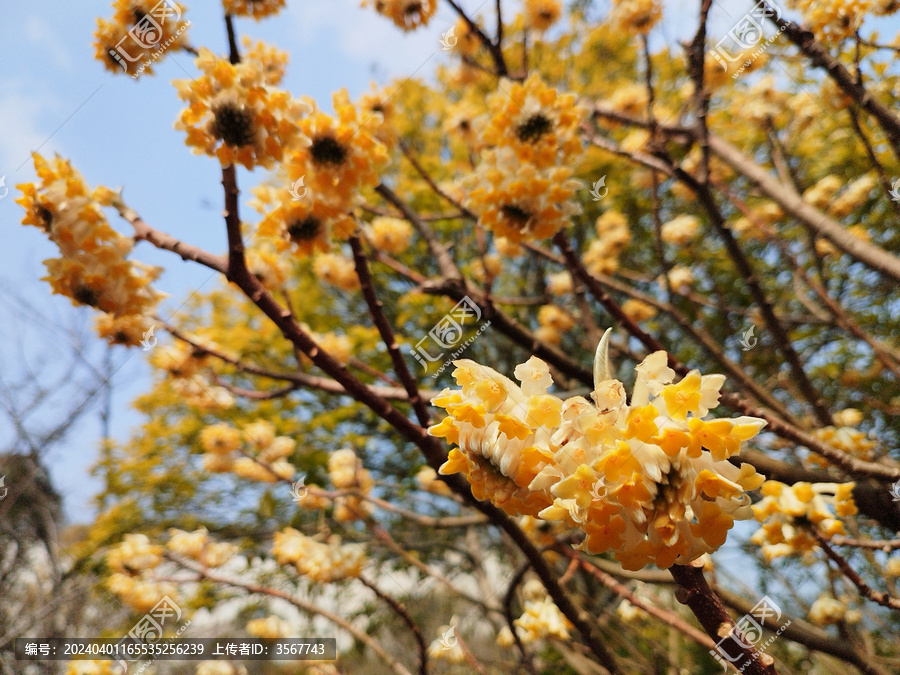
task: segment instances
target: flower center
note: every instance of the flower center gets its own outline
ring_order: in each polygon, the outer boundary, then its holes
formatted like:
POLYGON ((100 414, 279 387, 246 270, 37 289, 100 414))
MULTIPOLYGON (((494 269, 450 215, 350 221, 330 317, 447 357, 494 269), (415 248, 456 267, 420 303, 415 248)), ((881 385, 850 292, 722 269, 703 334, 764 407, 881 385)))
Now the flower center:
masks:
POLYGON ((508 204, 501 207, 501 211, 506 219, 513 222, 519 228, 525 228, 532 219, 532 215, 517 205, 508 204))
POLYGON ((552 122, 543 113, 537 113, 526 120, 517 127, 517 136, 520 141, 528 143, 533 143, 537 141, 552 128, 552 122))
POLYGON ((295 220, 288 226, 287 231, 291 239, 297 242, 306 242, 315 239, 321 231, 322 223, 319 219, 310 215, 301 220, 295 220))
POLYGON ((99 300, 99 297, 96 291, 85 285, 79 285, 74 289, 73 297, 76 301, 82 304, 92 306, 96 306, 99 300))
POLYGON ((240 147, 252 144, 255 136, 255 131, 253 117, 251 112, 233 103, 226 103, 213 110, 214 117, 209 130, 214 137, 220 139, 227 145, 233 147, 240 147))
POLYGON ((310 152, 313 160, 316 164, 337 166, 343 164, 347 156, 347 149, 332 136, 324 136, 315 139, 310 148, 310 152))

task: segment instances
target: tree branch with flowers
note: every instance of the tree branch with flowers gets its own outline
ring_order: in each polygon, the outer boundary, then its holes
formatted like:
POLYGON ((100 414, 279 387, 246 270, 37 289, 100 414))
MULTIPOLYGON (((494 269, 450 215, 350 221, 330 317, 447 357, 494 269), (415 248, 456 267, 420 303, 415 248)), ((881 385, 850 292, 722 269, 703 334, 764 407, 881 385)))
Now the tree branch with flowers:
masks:
MULTIPOLYGON (((137 348, 151 327, 162 327, 172 339, 149 354, 156 376, 137 404, 147 420, 124 445, 108 442, 96 471, 104 478, 103 512, 72 553, 107 573, 106 589, 139 614, 169 594, 193 610, 241 607, 234 629, 265 637, 289 637, 326 624, 342 641, 338 660, 304 672, 370 672, 369 657, 392 672, 652 672, 656 667, 693 672, 832 672, 850 665, 864 673, 888 673, 896 662, 899 493, 898 428, 887 411, 900 405, 896 339, 900 242, 886 177, 900 171, 892 151, 893 79, 872 28, 896 3, 796 2, 804 29, 766 1, 751 6, 786 36, 767 39, 765 53, 713 51, 715 6, 704 1, 682 47, 666 47, 658 37, 668 10, 655 0, 616 0, 606 16, 590 2, 527 0, 522 4, 447 2, 449 59, 428 78, 401 80, 352 100, 346 89, 335 92, 331 108, 281 88, 289 56, 275 47, 240 36, 247 19, 276 21, 284 0, 223 0, 226 45, 190 47, 184 3, 116 0, 113 18, 98 23, 96 55, 113 74, 154 76, 120 51, 133 26, 152 18, 170 50, 194 53, 197 76, 172 83, 184 107, 174 126, 189 148, 221 169, 226 252, 175 239, 108 186, 91 189, 67 159, 33 156, 38 180, 20 186, 24 224, 37 226, 60 250, 46 265, 51 290, 97 312, 97 333, 113 347, 137 348), (216 272, 222 284, 167 317, 154 284, 163 270, 137 261, 132 248, 141 241, 216 272), (802 571, 808 589, 775 582, 780 569, 802 571), (133 228, 129 237, 108 223, 106 208, 133 228)), ((438 0, 377 0, 358 10, 412 32, 441 21, 438 0)), ((196 668, 203 675, 221 672, 211 661, 196 668)))

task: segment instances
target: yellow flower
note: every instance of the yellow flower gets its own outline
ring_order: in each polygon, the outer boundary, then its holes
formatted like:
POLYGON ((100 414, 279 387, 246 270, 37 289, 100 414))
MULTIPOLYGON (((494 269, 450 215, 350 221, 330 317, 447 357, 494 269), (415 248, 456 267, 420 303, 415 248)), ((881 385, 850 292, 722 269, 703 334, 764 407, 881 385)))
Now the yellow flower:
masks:
POLYGON ((661 236, 663 241, 670 244, 682 246, 692 242, 700 225, 699 221, 696 217, 688 215, 681 215, 662 225, 661 236))
POLYGON ((364 561, 363 549, 358 545, 341 545, 339 536, 331 536, 325 544, 304 535, 293 528, 286 528, 274 534, 274 545, 272 552, 279 564, 294 564, 298 572, 315 581, 324 582, 333 582, 353 577, 357 577, 361 574, 364 561))
POLYGON ((218 424, 206 427, 201 431, 200 438, 201 445, 205 452, 221 455, 228 455, 232 453, 241 446, 241 441, 240 432, 227 424, 218 424))
POLYGON ((372 220, 370 237, 373 245, 376 249, 395 255, 401 254, 408 248, 412 234, 412 229, 408 222, 397 218, 385 217, 379 217, 372 220))
POLYGON ((475 173, 464 181, 469 189, 465 198, 466 206, 478 214, 480 223, 501 237, 505 237, 514 243, 548 238, 568 225, 570 217, 581 212, 581 206, 573 199, 581 183, 571 177, 572 169, 563 166, 543 169, 519 160, 511 147, 486 150, 475 173))
POLYGON ((502 79, 498 86, 498 91, 487 98, 488 111, 486 121, 478 127, 480 142, 486 146, 510 147, 519 161, 528 162, 540 168, 563 165, 569 163, 583 152, 579 131, 579 126, 586 116, 586 109, 578 103, 575 93, 560 93, 542 81, 539 75, 533 74, 523 83, 502 79))
POLYGON ((305 103, 313 111, 299 123, 300 132, 310 141, 304 147, 290 154, 287 160, 288 177, 292 182, 303 177, 313 194, 322 195, 342 211, 347 211, 360 196, 360 192, 363 188, 375 186, 379 181, 378 173, 388 162, 387 147, 374 136, 369 128, 372 115, 368 112, 364 118, 349 100, 347 90, 341 90, 333 95, 334 117, 321 111, 311 99, 304 99, 305 103))
POLYGON ((766 481, 762 486, 763 499, 752 507, 755 518, 763 525, 750 539, 760 547, 767 560, 798 553, 808 553, 819 546, 816 540, 809 531, 814 528, 826 539, 845 532, 843 523, 834 516, 845 517, 857 513, 852 493, 855 483, 817 483, 799 482, 793 485, 788 485, 774 481, 766 481))
POLYGON ((632 298, 624 302, 621 307, 622 311, 633 321, 637 323, 653 318, 657 313, 656 309, 651 305, 643 301, 632 298))
POLYGON ((133 240, 118 233, 109 226, 98 202, 92 196, 103 191, 91 191, 80 174, 67 161, 57 157, 51 163, 35 152, 33 159, 39 180, 38 184, 28 183, 17 186, 24 195, 15 201, 26 210, 21 223, 39 227, 58 248, 61 256, 43 261, 49 273, 44 279, 49 282, 54 292, 69 297, 74 304, 92 306, 112 316, 98 321, 98 329, 110 342, 134 345, 138 328, 147 324, 144 317, 152 314, 158 302, 165 296, 153 289, 152 284, 162 270, 126 259, 133 246, 133 240))
POLYGON ((557 22, 560 17, 562 12, 562 3, 558 0, 525 0, 524 4, 525 20, 526 24, 531 30, 544 31, 557 22))
POLYGON ((316 276, 326 283, 345 291, 354 291, 360 289, 360 283, 357 275, 354 260, 332 253, 325 253, 316 256, 313 265, 316 276))
POLYGON ((363 6, 372 5, 378 13, 391 19, 397 26, 406 32, 427 24, 437 9, 437 0, 363 0, 363 6))
POLYGON ((185 48, 187 41, 187 21, 183 21, 184 5, 168 2, 161 8, 159 0, 116 0, 112 5, 115 11, 112 21, 98 19, 94 35, 95 58, 101 61, 108 71, 135 76, 154 73, 152 65, 169 52, 185 48))
POLYGON ((224 7, 226 14, 241 16, 251 17, 258 21, 260 19, 267 16, 273 15, 280 11, 285 5, 285 0, 223 0, 224 7))
POLYGON ((692 373, 676 386, 664 352, 651 353, 636 369, 638 380, 629 406, 622 383, 612 379, 607 357, 609 330, 596 350, 593 404, 580 396, 563 400, 547 392, 552 382, 547 364, 534 356, 514 370, 521 387, 491 369, 467 360, 457 361, 454 375, 461 389, 445 390, 432 402, 450 415, 428 431, 431 435, 448 438, 455 445, 440 472, 465 474, 477 499, 488 499, 511 514, 535 516, 583 531, 585 537, 580 547, 594 554, 610 550, 630 570, 652 563, 662 567, 694 560, 721 547, 735 520, 751 518, 747 491, 758 488, 764 480, 749 464, 734 465, 727 459, 740 450, 741 444, 759 432, 766 422, 752 417, 708 421, 700 419, 716 406, 723 376, 692 373))
POLYGON ((613 13, 615 25, 632 35, 647 34, 661 18, 661 7, 658 0, 614 0, 614 8, 613 13))
POLYGON ((297 126, 302 114, 311 108, 272 86, 271 59, 262 48, 250 52, 257 58, 247 57, 237 65, 217 57, 209 49, 201 48, 194 64, 204 73, 195 79, 173 81, 179 97, 189 105, 181 114, 174 127, 187 133, 186 143, 196 153, 217 157, 223 167, 237 162, 251 170, 257 165, 269 168, 284 159, 286 151, 310 143, 297 126))

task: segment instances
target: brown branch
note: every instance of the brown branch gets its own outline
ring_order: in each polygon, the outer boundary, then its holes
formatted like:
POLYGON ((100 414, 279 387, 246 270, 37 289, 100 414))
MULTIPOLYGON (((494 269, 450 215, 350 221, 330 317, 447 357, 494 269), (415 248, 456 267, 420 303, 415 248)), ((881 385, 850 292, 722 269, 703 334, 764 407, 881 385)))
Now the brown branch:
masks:
POLYGON ((413 633, 419 652, 419 675, 427 675, 428 669, 428 661, 427 644, 417 623, 413 620, 404 606, 399 602, 379 589, 375 583, 361 576, 358 578, 364 585, 371 589, 376 596, 387 604, 401 619, 410 629, 413 633))
POLYGON ((831 538, 831 543, 840 546, 848 546, 852 547, 879 550, 888 553, 891 551, 900 549, 900 539, 888 540, 865 540, 836 535, 831 538))
POLYGON ((195 572, 203 578, 229 586, 243 589, 253 594, 259 594, 282 599, 304 611, 321 616, 341 627, 370 648, 399 675, 411 675, 410 671, 405 668, 401 663, 387 653, 377 642, 364 632, 339 616, 306 601, 287 592, 253 583, 231 578, 192 561, 167 553, 166 557, 180 565, 195 572))
MULTIPOLYGON (((734 629, 735 623, 726 612, 721 600, 709 586, 706 581, 701 567, 674 565, 670 571, 678 587, 675 595, 677 600, 690 608, 708 635, 717 643, 734 629)), ((768 654, 758 652, 754 647, 744 648, 731 640, 732 650, 727 650, 731 661, 746 662, 739 672, 751 675, 776 675, 773 658, 768 654)))
POLYGON ((886 593, 877 591, 866 584, 850 565, 846 559, 831 548, 825 538, 814 528, 808 529, 816 539, 819 545, 825 553, 838 567, 843 575, 855 585, 862 596, 880 605, 896 610, 900 610, 900 600, 886 593))
POLYGON ((425 404, 419 394, 417 382, 410 372, 404 360, 395 337, 393 329, 383 310, 383 304, 377 297, 366 257, 358 236, 354 235, 349 240, 355 263, 357 275, 361 285, 361 291, 369 309, 370 314, 389 353, 396 374, 407 393, 411 404, 421 425, 427 427, 430 423, 430 414, 425 404))
POLYGON ((453 0, 447 0, 448 3, 466 23, 470 31, 474 33, 481 41, 491 55, 495 65, 496 70, 495 75, 502 77, 508 76, 508 70, 502 50, 499 43, 494 43, 474 20, 470 18, 460 6, 453 0))
POLYGON ((896 156, 900 159, 900 120, 886 106, 881 103, 836 59, 831 56, 823 45, 815 39, 814 34, 802 28, 793 21, 786 21, 780 18, 781 11, 763 2, 763 6, 768 8, 769 18, 783 33, 816 66, 824 69, 845 95, 851 98, 876 119, 883 130, 896 156))

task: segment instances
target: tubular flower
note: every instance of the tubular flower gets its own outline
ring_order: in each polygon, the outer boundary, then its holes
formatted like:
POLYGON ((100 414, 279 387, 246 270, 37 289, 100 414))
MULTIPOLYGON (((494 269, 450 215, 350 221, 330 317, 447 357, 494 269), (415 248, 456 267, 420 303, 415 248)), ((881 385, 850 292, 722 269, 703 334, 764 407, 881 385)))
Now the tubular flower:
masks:
POLYGON ((293 528, 287 528, 274 534, 274 545, 272 552, 279 564, 293 564, 299 573, 319 582, 332 582, 360 576, 364 562, 363 549, 357 545, 342 545, 338 536, 332 535, 325 544, 304 535, 293 528))
POLYGON ((490 369, 467 360, 455 361, 459 390, 445 389, 432 403, 447 410, 449 416, 428 431, 432 435, 446 438, 455 445, 441 473, 464 473, 478 499, 489 499, 512 515, 536 515, 544 520, 560 521, 585 533, 581 547, 594 554, 610 550, 627 569, 638 569, 652 563, 664 568, 687 563, 722 546, 734 521, 751 517, 746 491, 756 489, 765 480, 749 465, 734 466, 727 460, 764 427, 766 421, 750 417, 706 421, 704 417, 717 406, 723 375, 702 376, 694 370, 676 385, 664 351, 652 353, 636 369, 637 377, 630 406, 622 383, 609 377, 608 330, 597 349, 593 403, 579 396, 563 400, 546 392, 552 382, 547 364, 534 356, 515 370, 521 387, 490 369))
POLYGON ((754 515, 763 526, 750 538, 752 542, 760 546, 768 562, 778 557, 800 553, 807 553, 815 549, 818 544, 809 529, 814 528, 820 535, 827 539, 836 534, 846 534, 843 523, 839 518, 856 514, 856 508, 852 493, 855 483, 815 483, 799 482, 793 485, 788 485, 775 481, 766 481, 762 486, 763 499, 752 507, 754 515))
POLYGON ((529 643, 549 637, 553 637, 567 641, 571 639, 570 631, 573 627, 571 623, 562 613, 546 593, 543 586, 539 581, 532 579, 523 586, 524 608, 523 614, 513 622, 520 640, 529 643))
POLYGON ((581 212, 581 207, 573 198, 581 183, 571 177, 573 171, 566 167, 540 169, 531 164, 520 162, 512 148, 505 147, 486 151, 474 175, 467 179, 469 190, 466 196, 466 206, 479 214, 479 222, 501 236, 515 243, 551 237, 568 224, 570 217, 581 212))
POLYGON ((407 221, 390 217, 378 217, 372 220, 370 235, 373 246, 377 249, 394 255, 401 254, 408 248, 412 234, 412 229, 407 221))
POLYGON ((284 159, 286 150, 309 144, 309 140, 299 130, 297 124, 303 112, 308 112, 310 108, 269 84, 277 75, 272 72, 272 58, 260 48, 252 52, 257 58, 245 58, 241 63, 233 64, 215 56, 209 49, 201 48, 195 62, 203 74, 195 79, 174 81, 178 96, 189 104, 174 127, 187 132, 186 144, 196 153, 217 156, 223 167, 238 162, 251 171, 257 165, 269 168, 284 159))
POLYGON ((280 11, 285 5, 285 0, 223 0, 224 9, 226 13, 230 15, 251 17, 258 21, 260 19, 267 16, 273 15, 280 11))
POLYGON ((533 30, 544 31, 558 21, 562 13, 562 3, 558 0, 525 0, 524 5, 526 25, 533 30))
POLYGON ((481 142, 487 146, 509 147, 513 149, 518 160, 532 163, 541 168, 563 164, 582 152, 581 140, 578 134, 578 127, 585 118, 586 110, 580 106, 574 93, 561 93, 546 84, 537 74, 533 74, 523 84, 505 79, 501 80, 497 91, 487 98, 488 114, 479 128, 481 142))
POLYGON ((39 180, 38 184, 28 183, 17 186, 24 194, 16 202, 26 210, 22 223, 39 227, 58 248, 62 257, 44 260, 49 275, 43 278, 50 283, 54 293, 67 296, 76 304, 93 306, 111 316, 101 318, 97 329, 112 343, 137 345, 140 340, 140 331, 149 329, 149 323, 145 316, 151 314, 159 300, 165 296, 152 288, 151 284, 162 270, 126 259, 134 242, 110 227, 100 207, 107 188, 99 188, 92 193, 80 173, 73 169, 69 162, 58 157, 50 162, 34 153, 34 161, 39 180))
POLYGON ((437 0, 363 0, 363 6, 372 5, 377 12, 390 19, 400 28, 406 31, 413 30, 421 26, 427 25, 437 8, 437 0))
POLYGON ((112 21, 97 19, 98 27, 94 34, 95 58, 103 62, 107 70, 134 76, 141 74, 153 74, 152 63, 170 50, 183 49, 186 45, 186 29, 190 22, 181 20, 185 8, 172 0, 116 0, 112 6, 115 10, 112 21))
POLYGON ((346 211, 358 197, 361 189, 375 186, 378 182, 378 170, 388 163, 387 148, 373 134, 384 120, 381 115, 370 113, 360 114, 352 103, 346 90, 341 90, 332 96, 336 118, 320 111, 311 99, 304 99, 304 103, 312 109, 311 113, 299 123, 299 128, 308 142, 300 149, 290 155, 287 160, 289 180, 294 181, 302 177, 314 194, 329 195, 336 207, 346 211))
MULTIPOLYGON (((812 433, 816 438, 849 455, 862 459, 871 460, 873 456, 873 451, 877 446, 877 442, 868 437, 864 432, 856 429, 854 425, 838 426, 830 426, 817 429, 812 433)), ((825 457, 811 453, 805 459, 805 463, 811 466, 826 468, 831 464, 825 457)), ((844 421, 843 416, 838 415, 835 421, 839 422, 844 421)))
POLYGON ((278 252, 289 251, 300 256, 309 256, 317 252, 327 252, 331 247, 333 238, 344 240, 354 232, 356 225, 349 212, 328 195, 311 191, 304 185, 305 177, 293 186, 294 194, 289 189, 260 186, 253 188, 256 198, 251 204, 264 216, 258 227, 257 234, 261 239, 271 240, 278 252), (303 197, 295 200, 292 195, 302 193, 303 197))

